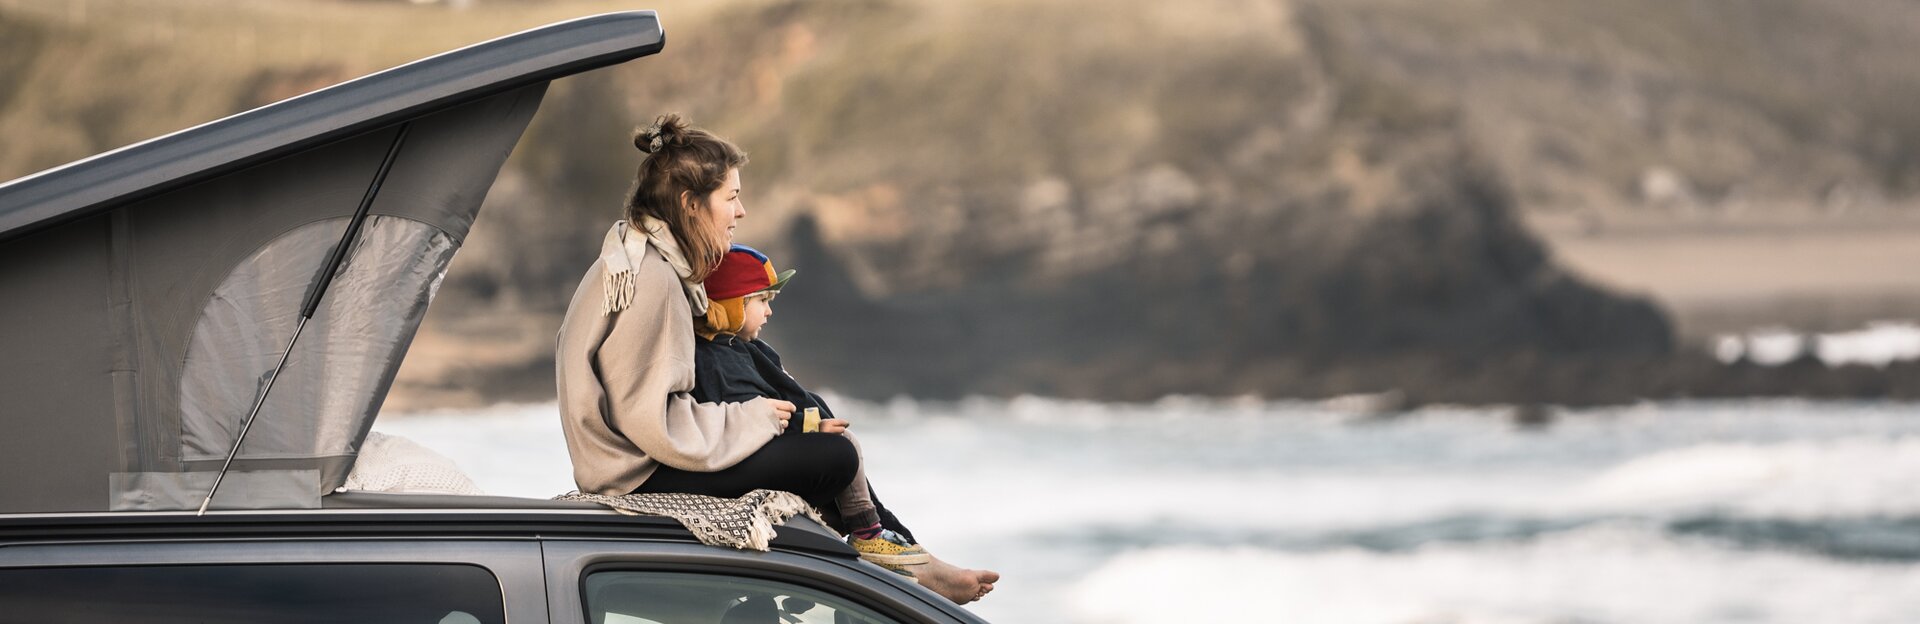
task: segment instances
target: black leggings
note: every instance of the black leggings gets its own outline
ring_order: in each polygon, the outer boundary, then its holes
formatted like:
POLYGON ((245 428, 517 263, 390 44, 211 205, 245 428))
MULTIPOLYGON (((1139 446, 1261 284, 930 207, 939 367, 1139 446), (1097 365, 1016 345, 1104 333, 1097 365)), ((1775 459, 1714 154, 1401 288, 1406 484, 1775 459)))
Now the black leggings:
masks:
MULTIPOLYGON (((734 466, 715 472, 691 472, 662 465, 634 491, 638 493, 688 493, 730 498, 739 497, 754 489, 771 489, 795 493, 822 512, 834 529, 846 532, 838 516, 834 499, 850 485, 859 467, 859 455, 852 442, 843 436, 824 433, 793 433, 776 436, 754 453, 734 466)), ((912 539, 911 534, 875 496, 874 501, 884 526, 912 539)))

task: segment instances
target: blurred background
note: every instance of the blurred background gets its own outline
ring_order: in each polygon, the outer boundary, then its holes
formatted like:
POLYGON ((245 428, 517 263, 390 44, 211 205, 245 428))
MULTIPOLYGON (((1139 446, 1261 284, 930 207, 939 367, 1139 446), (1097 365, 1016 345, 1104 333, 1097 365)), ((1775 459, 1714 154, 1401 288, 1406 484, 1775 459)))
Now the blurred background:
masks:
POLYGON ((1907 0, 1200 0, 1192 2, 952 0, 688 1, 0 0, 0 179, 9 179, 461 46, 573 16, 656 8, 669 35, 663 54, 556 82, 451 269, 394 385, 379 427, 443 450, 495 492, 545 497, 571 488, 552 403, 552 346, 560 315, 620 205, 639 157, 628 134, 662 112, 680 112, 746 148, 746 219, 737 238, 800 270, 766 334, 804 384, 828 389, 864 436, 878 489, 936 553, 1009 576, 975 611, 1001 621, 1658 622, 1895 622, 1920 610, 1920 318, 1920 5, 1907 0))

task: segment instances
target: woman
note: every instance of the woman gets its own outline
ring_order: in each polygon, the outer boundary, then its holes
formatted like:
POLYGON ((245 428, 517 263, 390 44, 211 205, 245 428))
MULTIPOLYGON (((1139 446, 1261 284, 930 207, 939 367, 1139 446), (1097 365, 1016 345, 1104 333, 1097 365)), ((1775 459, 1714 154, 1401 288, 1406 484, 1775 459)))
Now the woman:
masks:
MULTIPOLYGON (((579 489, 608 496, 637 492, 682 492, 735 498, 757 487, 794 492, 820 509, 833 509, 832 498, 853 480, 859 461, 852 442, 843 436, 821 433, 777 435, 795 410, 793 403, 764 397, 741 403, 696 403, 689 394, 694 385, 694 316, 706 313, 707 300, 701 284, 729 248, 737 221, 747 215, 740 198, 740 170, 747 156, 730 143, 669 114, 634 136, 635 146, 645 153, 624 210, 626 219, 613 225, 569 306, 558 337, 556 371, 563 426, 579 489)), ((918 572, 919 582, 960 604, 976 600, 992 589, 997 573, 956 568, 937 559, 918 572)), ((910 535, 889 513, 881 512, 891 529, 910 535)))

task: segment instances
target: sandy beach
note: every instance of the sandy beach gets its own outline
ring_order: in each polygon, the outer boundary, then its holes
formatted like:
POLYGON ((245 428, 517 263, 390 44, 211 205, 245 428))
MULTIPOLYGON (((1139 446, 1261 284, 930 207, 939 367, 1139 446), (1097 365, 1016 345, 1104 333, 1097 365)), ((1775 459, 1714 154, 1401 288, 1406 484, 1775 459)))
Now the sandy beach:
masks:
POLYGON ((1920 216, 1895 214, 1767 216, 1713 215, 1694 216, 1613 214, 1599 219, 1535 213, 1527 221, 1565 267, 1617 290, 1651 297, 1670 313, 1683 342, 1697 344, 1713 335, 1779 325, 1805 331, 1853 330, 1873 320, 1910 319, 1920 314, 1920 216))

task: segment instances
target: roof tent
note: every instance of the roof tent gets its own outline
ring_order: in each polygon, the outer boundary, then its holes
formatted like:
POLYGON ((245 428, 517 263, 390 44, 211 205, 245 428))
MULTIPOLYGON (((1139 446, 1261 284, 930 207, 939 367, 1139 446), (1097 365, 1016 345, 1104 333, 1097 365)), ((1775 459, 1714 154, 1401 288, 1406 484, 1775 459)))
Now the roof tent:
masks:
POLYGON ((342 484, 431 299, 494 179, 537 108, 550 80, 659 52, 665 36, 653 11, 608 14, 553 24, 425 59, 0 185, 0 428, 0 513, 191 509, 199 507, 249 414, 258 413, 213 508, 305 508, 342 484))

